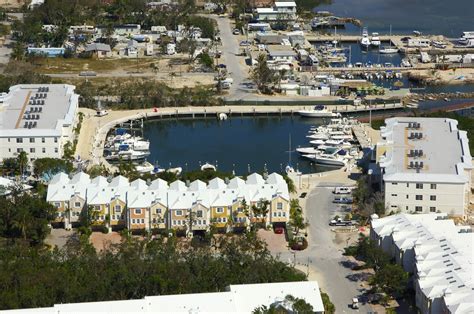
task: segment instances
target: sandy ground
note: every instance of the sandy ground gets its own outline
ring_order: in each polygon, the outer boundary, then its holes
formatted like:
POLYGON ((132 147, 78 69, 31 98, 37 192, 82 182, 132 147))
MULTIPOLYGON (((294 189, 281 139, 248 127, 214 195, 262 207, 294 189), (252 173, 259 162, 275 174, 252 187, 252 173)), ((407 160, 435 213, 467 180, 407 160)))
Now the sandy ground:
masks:
POLYGON ((440 84, 459 84, 474 83, 474 68, 457 68, 459 69, 443 70, 437 70, 433 72, 432 70, 425 70, 419 71, 414 75, 425 78, 431 78, 432 76, 434 82, 440 84))
POLYGON ((120 243, 122 238, 120 234, 116 232, 112 232, 107 234, 105 234, 101 232, 94 232, 91 234, 90 241, 92 245, 93 245, 97 252, 104 250, 104 249, 112 244, 118 244, 120 243))

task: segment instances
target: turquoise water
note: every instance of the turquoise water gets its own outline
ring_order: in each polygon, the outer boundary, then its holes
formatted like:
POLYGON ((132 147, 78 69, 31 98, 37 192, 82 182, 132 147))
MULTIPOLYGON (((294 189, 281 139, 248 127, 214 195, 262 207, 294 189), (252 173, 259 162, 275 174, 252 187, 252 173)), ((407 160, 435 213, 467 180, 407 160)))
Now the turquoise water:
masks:
MULTIPOLYGON (((331 5, 318 6, 315 10, 326 10, 331 12, 338 16, 354 17, 362 20, 364 26, 368 27, 370 32, 378 32, 382 34, 389 34, 390 25, 392 25, 392 34, 403 33, 410 33, 415 30, 431 34, 442 34, 452 38, 456 38, 460 37, 463 31, 474 31, 474 0, 453 0, 449 1, 433 0, 411 0, 407 1, 393 0, 333 0, 331 5)), ((349 27, 347 31, 353 33, 360 33, 359 29, 355 27, 349 27)))

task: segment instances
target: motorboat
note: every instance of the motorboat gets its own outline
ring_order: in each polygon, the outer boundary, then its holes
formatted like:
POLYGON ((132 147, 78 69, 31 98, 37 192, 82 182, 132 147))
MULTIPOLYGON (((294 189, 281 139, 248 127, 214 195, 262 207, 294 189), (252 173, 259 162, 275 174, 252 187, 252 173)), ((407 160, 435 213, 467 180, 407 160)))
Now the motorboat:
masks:
POLYGON ((310 141, 310 144, 317 147, 321 145, 325 145, 326 141, 324 140, 314 140, 310 141))
POLYGON ((206 162, 206 163, 201 166, 201 170, 203 171, 207 170, 216 171, 216 166, 215 166, 211 164, 206 162))
POLYGON ((133 161, 142 160, 149 156, 150 154, 149 152, 141 151, 137 151, 130 149, 126 150, 123 150, 116 153, 110 154, 112 155, 105 156, 105 159, 109 161, 117 161, 121 160, 126 161, 133 161))
POLYGON ((346 160, 342 157, 336 155, 338 154, 328 154, 322 153, 320 154, 306 154, 302 156, 309 159, 311 159, 310 160, 322 165, 333 166, 342 167, 346 165, 346 160))
POLYGON ((368 31, 367 28, 364 28, 362 34, 362 38, 360 40, 360 45, 364 48, 368 48, 371 44, 371 42, 368 35, 368 31))
POLYGON ((373 34, 372 32, 372 36, 370 40, 370 44, 375 47, 379 47, 381 45, 381 41, 378 33, 374 32, 373 34))
POLYGON ((324 140, 322 141, 329 139, 329 135, 326 133, 314 133, 312 134, 306 136, 306 137, 312 140, 324 140))
POLYGON ((129 147, 134 150, 139 151, 147 151, 149 150, 150 142, 146 140, 142 140, 141 138, 137 137, 132 137, 122 140, 116 140, 105 145, 105 149, 112 151, 119 151, 124 149, 122 148, 126 148, 129 147))
POLYGON ((147 161, 146 161, 143 163, 135 166, 135 169, 140 173, 152 173, 155 168, 152 164, 147 161))
POLYGON ((329 110, 324 106, 323 105, 319 105, 312 108, 314 109, 308 110, 302 110, 298 111, 298 114, 304 117, 320 118, 329 117, 336 117, 340 116, 340 113, 336 113, 329 110))
POLYGON ((320 153, 319 147, 318 149, 317 149, 313 147, 300 147, 302 148, 297 148, 296 151, 301 154, 315 154, 320 153))
POLYGON ((445 49, 447 46, 444 42, 440 41, 432 41, 431 45, 436 48, 441 49, 445 49))
POLYGON ((398 49, 394 47, 380 47, 379 52, 381 54, 394 54, 398 53, 398 49))

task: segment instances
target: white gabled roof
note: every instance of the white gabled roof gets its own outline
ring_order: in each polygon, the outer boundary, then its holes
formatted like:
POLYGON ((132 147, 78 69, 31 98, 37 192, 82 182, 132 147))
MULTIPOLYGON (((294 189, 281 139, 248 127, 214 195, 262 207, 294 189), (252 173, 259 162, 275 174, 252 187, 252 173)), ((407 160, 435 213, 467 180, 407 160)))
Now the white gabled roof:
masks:
POLYGON ((217 189, 217 190, 221 189, 225 189, 226 187, 226 183, 220 178, 217 177, 209 181, 209 188, 212 189, 217 189))
POLYGON ((236 189, 243 188, 245 185, 246 184, 245 181, 238 177, 235 177, 231 179, 228 185, 229 188, 236 189))
POLYGON ((196 191, 205 190, 207 186, 203 181, 199 180, 194 180, 190 185, 188 190, 191 191, 196 191))
POLYGON ((108 186, 108 183, 107 178, 106 178, 102 176, 97 176, 91 180, 91 184, 96 186, 99 187, 103 187, 108 186))
POLYGON ((150 185, 149 188, 150 189, 160 190, 164 190, 168 189, 168 183, 164 180, 160 178, 153 180, 150 185))
POLYGON ((130 184, 131 187, 137 190, 144 190, 148 188, 148 186, 144 180, 141 179, 137 179, 131 183, 130 184))
POLYGON ((265 181, 261 175, 257 173, 253 173, 247 177, 246 184, 253 185, 261 185, 265 183, 265 181))
POLYGON ((172 182, 169 187, 170 190, 181 191, 186 191, 187 189, 186 185, 183 181, 179 180, 175 180, 177 181, 172 182))
POLYGON ((90 183, 90 178, 88 174, 83 172, 79 172, 74 175, 69 182, 71 184, 81 184, 86 185, 90 183))
POLYGON ((69 182, 69 178, 67 174, 63 172, 61 172, 53 176, 49 183, 50 185, 53 184, 53 185, 56 184, 62 183, 64 184, 69 182))
POLYGON ((111 187, 124 187, 129 186, 129 180, 123 176, 120 175, 114 178, 113 178, 109 185, 111 187))

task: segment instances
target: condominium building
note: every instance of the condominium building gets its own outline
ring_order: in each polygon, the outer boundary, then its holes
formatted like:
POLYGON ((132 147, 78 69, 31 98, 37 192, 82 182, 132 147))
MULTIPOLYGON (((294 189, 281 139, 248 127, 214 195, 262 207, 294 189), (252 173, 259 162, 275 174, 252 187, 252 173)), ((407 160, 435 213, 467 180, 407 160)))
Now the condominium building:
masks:
POLYGON ((102 313, 225 313, 251 313, 256 309, 262 306, 268 307, 273 306, 283 312, 292 313, 292 304, 284 298, 289 295, 302 300, 311 305, 314 313, 325 313, 318 282, 314 281, 303 281, 301 282, 288 282, 253 284, 231 285, 221 292, 150 296, 146 296, 142 299, 110 301, 61 304, 56 304, 52 307, 47 308, 25 309, 5 311, 5 313, 29 313, 33 311, 37 313, 56 314, 60 313, 64 314, 85 312, 102 313))
POLYGON ((386 119, 386 126, 381 128, 382 141, 376 144, 376 156, 381 175, 379 179, 385 195, 385 203, 388 211, 407 213, 419 213, 442 212, 454 216, 464 217, 469 204, 472 164, 467 133, 458 129, 458 124, 456 120, 443 118, 427 118, 398 117, 386 119))
POLYGON ((285 225, 289 219, 289 195, 287 183, 281 175, 273 173, 264 179, 261 175, 255 173, 248 176, 245 181, 237 177, 227 181, 217 178, 213 179, 207 184, 199 180, 187 183, 178 180, 169 184, 160 178, 150 182, 139 179, 132 182, 120 175, 110 180, 101 176, 91 179, 86 173, 80 172, 71 178, 63 172, 54 176, 48 186, 47 200, 58 209, 58 222, 63 222, 67 229, 80 221, 80 217, 91 206, 93 224, 106 226, 114 229, 123 228, 144 230, 159 229, 173 229, 188 232, 203 230, 208 230, 211 224, 220 229, 245 228, 252 222, 260 222, 268 224, 285 225), (268 201, 267 214, 258 216, 253 214, 251 206, 262 206, 262 201, 268 201))
POLYGON ((268 22, 287 21, 292 21, 296 20, 296 10, 297 4, 293 1, 281 2, 275 2, 273 7, 263 8, 256 8, 257 17, 258 21, 268 22))
POLYGON ((376 243, 409 273, 413 274, 413 281, 416 294, 416 304, 421 313, 474 313, 474 274, 473 270, 474 256, 474 234, 469 226, 456 226, 453 220, 449 219, 446 213, 440 214, 400 214, 372 220, 370 237, 376 243))
POLYGON ((74 134, 73 130, 77 121, 78 100, 79 96, 74 93, 75 86, 63 84, 48 84, 34 85, 17 85, 10 87, 9 92, 0 94, 0 159, 15 157, 22 151, 26 152, 30 160, 47 157, 62 158, 64 146, 68 141, 73 141, 74 134))

